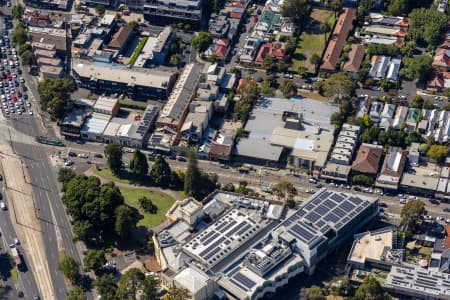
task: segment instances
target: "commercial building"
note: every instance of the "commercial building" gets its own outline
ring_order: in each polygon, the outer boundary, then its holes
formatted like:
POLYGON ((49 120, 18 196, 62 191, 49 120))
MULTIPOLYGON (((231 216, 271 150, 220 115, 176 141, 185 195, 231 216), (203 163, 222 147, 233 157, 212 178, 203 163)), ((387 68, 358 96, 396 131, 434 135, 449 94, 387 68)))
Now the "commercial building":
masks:
POLYGON ((398 147, 390 147, 387 152, 383 165, 382 170, 377 179, 375 186, 382 188, 396 190, 398 189, 400 181, 403 175, 404 169, 407 159, 407 151, 403 150, 398 147))
POLYGON ((166 60, 169 53, 170 47, 174 39, 171 27, 167 26, 159 33, 157 37, 148 37, 147 41, 144 47, 138 57, 134 65, 136 67, 145 67, 151 64, 163 64, 166 60))
POLYGON ((192 101, 189 105, 189 111, 186 117, 183 125, 181 129, 180 128, 181 139, 188 143, 198 143, 202 137, 207 127, 212 116, 214 111, 212 102, 208 101, 192 101))
POLYGON ((283 215, 283 207, 262 199, 221 192, 216 192, 206 198, 201 210, 207 218, 200 218, 199 205, 190 206, 186 215, 197 216, 190 226, 184 217, 175 219, 154 238, 155 254, 162 269, 160 280, 164 286, 169 287, 173 285, 187 288, 191 293, 192 299, 208 299, 214 296, 231 299, 260 299, 286 285, 290 279, 304 272, 313 273, 318 263, 359 229, 367 224, 377 213, 378 202, 376 198, 322 189, 305 201, 299 209, 285 219, 278 221, 283 215), (213 220, 205 225, 206 219, 213 220))
POLYGON ((67 10, 68 8, 69 1, 65 0, 24 0, 24 5, 31 7, 46 9, 53 10, 67 10))
POLYGON ((446 300, 450 299, 450 274, 441 272, 428 270, 417 265, 404 263, 400 266, 393 266, 388 275, 385 282, 385 288, 389 291, 398 294, 419 299, 446 300))
POLYGON ((327 155, 332 143, 328 143, 334 132, 334 126, 330 124, 330 115, 339 110, 335 105, 305 98, 295 98, 287 99, 262 97, 257 102, 245 126, 245 137, 241 138, 233 153, 240 159, 264 165, 276 165, 284 152, 289 156, 289 160, 297 167, 302 166, 312 170, 320 170, 325 164, 327 155))
POLYGON ((198 26, 203 20, 203 0, 180 0, 176 1, 170 0, 145 0, 144 5, 144 15, 145 19, 151 22, 161 23, 165 23, 169 24, 175 22, 179 22, 190 23, 198 26))
POLYGON ((57 55, 64 58, 67 54, 68 45, 67 44, 67 33, 66 29, 65 29, 29 26, 28 28, 28 32, 31 43, 36 43, 54 45, 57 55))
POLYGON ((150 69, 130 68, 120 65, 114 65, 98 62, 93 62, 85 60, 74 59, 72 63, 72 72, 75 79, 80 86, 91 90, 99 94, 104 93, 115 93, 119 92, 134 99, 167 99, 176 79, 176 73, 169 71, 165 71, 150 69))
POLYGON ((434 197, 438 187, 439 181, 439 177, 433 176, 429 176, 413 174, 405 173, 402 178, 400 184, 400 189, 406 192, 418 195, 421 195, 430 197, 434 197))
POLYGON ((336 23, 334 30, 328 44, 327 48, 323 57, 323 62, 319 69, 322 71, 330 72, 334 72, 337 70, 343 48, 345 44, 349 34, 353 28, 353 21, 356 20, 356 8, 344 8, 336 23))
POLYGON ((189 104, 195 96, 195 92, 197 88, 199 80, 199 76, 201 65, 195 64, 187 64, 180 76, 172 92, 163 108, 157 121, 157 127, 168 127, 176 131, 180 130, 186 116, 188 112, 189 104))

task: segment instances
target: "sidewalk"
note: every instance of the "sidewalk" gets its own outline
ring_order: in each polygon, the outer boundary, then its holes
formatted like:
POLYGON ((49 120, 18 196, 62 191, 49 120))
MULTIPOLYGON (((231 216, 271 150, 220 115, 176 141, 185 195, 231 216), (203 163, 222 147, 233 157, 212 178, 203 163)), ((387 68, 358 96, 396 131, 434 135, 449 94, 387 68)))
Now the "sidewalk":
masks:
MULTIPOLYGON (((176 201, 185 199, 180 194, 175 191, 169 189, 165 189, 157 187, 153 187, 139 186, 134 185, 121 182, 114 181, 115 185, 119 187, 138 189, 144 189, 149 191, 153 191, 165 193, 169 195, 175 199, 176 201)), ((106 183, 112 181, 99 175, 93 172, 92 169, 88 169, 84 174, 87 176, 95 176, 99 178, 102 183, 106 183)))

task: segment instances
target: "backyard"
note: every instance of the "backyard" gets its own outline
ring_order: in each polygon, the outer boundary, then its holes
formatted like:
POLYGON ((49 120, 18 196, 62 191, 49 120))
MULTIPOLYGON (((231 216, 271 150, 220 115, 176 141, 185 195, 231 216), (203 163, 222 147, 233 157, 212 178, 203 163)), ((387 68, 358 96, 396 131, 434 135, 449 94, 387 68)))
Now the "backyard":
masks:
POLYGON ((141 217, 137 225, 142 226, 149 228, 156 226, 160 224, 164 221, 166 212, 172 206, 175 201, 171 196, 165 193, 157 191, 153 191, 142 189, 120 187, 121 192, 125 199, 126 204, 132 207, 137 209, 141 217), (157 214, 152 214, 144 212, 140 207, 138 199, 145 196, 150 199, 157 208, 157 214))
POLYGON ((322 55, 326 45, 325 41, 329 36, 333 29, 335 21, 334 12, 321 9, 313 9, 311 15, 311 20, 305 28, 297 42, 297 47, 292 58, 292 68, 294 71, 298 71, 302 68, 306 68, 307 72, 313 73, 315 72, 314 65, 311 64, 310 57, 315 53, 322 57, 322 55), (326 39, 320 29, 320 25, 326 21, 330 26, 331 32, 327 33, 326 39))

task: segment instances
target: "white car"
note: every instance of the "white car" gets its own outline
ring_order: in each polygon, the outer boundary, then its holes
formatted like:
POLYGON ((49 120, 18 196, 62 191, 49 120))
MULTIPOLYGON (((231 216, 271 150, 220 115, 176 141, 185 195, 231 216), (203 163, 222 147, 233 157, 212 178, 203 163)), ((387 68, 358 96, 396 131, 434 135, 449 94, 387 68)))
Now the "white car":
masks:
POLYGON ((1 210, 5 210, 3 211, 7 210, 7 207, 5 203, 4 202, 0 202, 0 206, 1 210))
POLYGON ((33 115, 33 112, 31 111, 29 111, 29 115, 33 115))
POLYGON ((88 158, 89 156, 88 155, 84 153, 81 153, 77 156, 80 158, 88 158))
POLYGON ((71 160, 67 160, 64 165, 66 166, 70 166, 74 164, 75 163, 71 160))

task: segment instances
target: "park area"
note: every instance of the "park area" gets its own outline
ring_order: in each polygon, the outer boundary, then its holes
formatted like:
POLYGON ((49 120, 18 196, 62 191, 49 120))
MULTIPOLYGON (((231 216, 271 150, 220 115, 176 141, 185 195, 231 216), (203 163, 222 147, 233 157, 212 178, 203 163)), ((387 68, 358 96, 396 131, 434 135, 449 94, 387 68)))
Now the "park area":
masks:
POLYGON ((321 57, 324 51, 326 45, 326 41, 333 30, 335 21, 335 15, 333 11, 331 11, 320 9, 313 9, 311 15, 311 20, 305 28, 297 42, 297 46, 292 58, 292 69, 297 72, 303 68, 306 68, 307 72, 311 73, 315 73, 314 65, 310 61, 311 56, 315 53, 321 57), (321 24, 326 22, 330 24, 331 32, 327 33, 326 38, 320 29, 321 24))
POLYGON ((138 210, 141 218, 137 224, 139 226, 143 226, 149 228, 156 226, 162 223, 165 219, 165 215, 169 208, 174 204, 175 200, 169 195, 165 193, 159 191, 155 191, 143 189, 131 188, 120 187, 121 192, 124 197, 126 204, 138 210), (140 206, 138 200, 143 197, 148 197, 157 208, 156 214, 146 213, 140 206))

